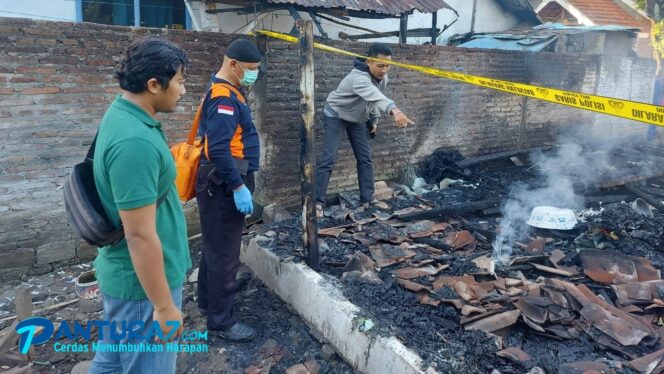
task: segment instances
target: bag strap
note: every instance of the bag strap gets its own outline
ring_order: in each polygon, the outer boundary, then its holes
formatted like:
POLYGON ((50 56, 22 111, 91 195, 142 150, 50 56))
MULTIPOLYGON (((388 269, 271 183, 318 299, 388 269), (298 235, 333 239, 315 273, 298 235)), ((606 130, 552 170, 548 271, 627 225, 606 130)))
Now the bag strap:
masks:
MULTIPOLYGON (((192 122, 192 125, 187 138, 187 144, 192 145, 194 144, 197 135, 201 117, 205 101, 206 96, 211 90, 211 86, 201 100, 194 118, 192 122)), ((223 86, 231 91, 236 94, 240 101, 244 103, 246 102, 245 98, 238 89, 231 85, 226 83, 214 83, 213 85, 217 84, 223 86)))
POLYGON ((192 122, 192 125, 187 138, 187 144, 192 145, 193 145, 196 138, 199 126, 205 95, 201 100, 194 118, 192 122))
MULTIPOLYGON (((89 148, 84 161, 93 162, 94 160, 94 154, 96 146, 97 136, 98 138, 98 130, 89 148)), ((156 207, 158 208, 166 199, 168 195, 169 191, 168 189, 163 195, 159 197, 156 203, 156 207)))
POLYGON ((97 133, 96 133, 92 143, 91 144, 86 155, 86 157, 84 161, 93 161, 95 149, 96 147, 96 142, 98 135, 98 130, 97 133))

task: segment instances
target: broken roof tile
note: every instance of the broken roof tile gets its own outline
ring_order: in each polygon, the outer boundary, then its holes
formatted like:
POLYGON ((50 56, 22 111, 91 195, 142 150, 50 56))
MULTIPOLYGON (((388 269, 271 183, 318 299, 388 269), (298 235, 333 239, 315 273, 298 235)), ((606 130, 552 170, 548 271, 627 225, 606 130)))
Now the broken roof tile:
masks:
POLYGON ((539 254, 541 255, 523 256, 516 256, 511 259, 509 264, 510 266, 515 265, 529 263, 548 258, 548 256, 539 254))
POLYGON ((488 255, 485 255, 478 257, 471 261, 477 266, 477 268, 488 271, 492 271, 494 267, 494 262, 492 256, 488 255))
POLYGON ((577 337, 578 335, 578 331, 577 331, 573 328, 567 328, 561 325, 555 324, 557 325, 553 325, 549 326, 545 329, 547 332, 559 337, 563 339, 572 339, 577 337))
POLYGON ((611 284, 622 284, 643 281, 657 280, 661 279, 660 271, 654 268, 648 260, 644 258, 628 256, 616 251, 608 250, 587 250, 580 252, 580 255, 586 275, 597 282, 611 284))
POLYGON ((460 310, 466 305, 464 301, 459 299, 441 299, 440 301, 443 303, 452 305, 453 306, 457 309, 460 310))
POLYGON ((413 207, 409 207, 407 208, 401 209, 394 212, 394 215, 397 216, 402 216, 414 213, 423 210, 418 208, 413 207))
POLYGON ((548 313, 548 306, 552 304, 552 302, 545 298, 539 297, 530 297, 526 296, 521 298, 513 304, 522 312, 522 315, 526 316, 534 322, 538 324, 543 324, 547 321, 548 313))
POLYGON ((647 304, 652 303, 653 300, 659 297, 659 294, 657 290, 657 286, 662 287, 664 286, 664 281, 660 280, 656 281, 653 281, 612 285, 617 297, 617 302, 623 305, 640 304, 647 304))
POLYGON ((486 332, 492 332, 514 325, 521 313, 519 310, 513 310, 491 316, 472 323, 466 326, 466 330, 480 330, 486 332))
POLYGON ((499 357, 506 358, 514 362, 520 363, 524 363, 531 359, 529 355, 522 350, 518 348, 514 347, 510 347, 497 352, 495 354, 499 357))
POLYGON ((556 265, 566 257, 564 253, 560 250, 559 249, 555 249, 551 254, 551 255, 549 258, 549 259, 554 266, 556 265))
POLYGON ((609 368, 606 364, 598 362, 586 361, 582 361, 584 362, 566 363, 559 366, 558 374, 615 374, 615 371, 609 368))
POLYGON ((405 288, 411 291, 415 292, 424 291, 430 291, 432 290, 428 287, 415 282, 410 281, 405 279, 398 278, 397 281, 405 288))
POLYGON ((393 214, 388 212, 377 211, 373 213, 372 216, 380 221, 385 221, 389 220, 394 216, 393 214))
POLYGON ((456 282, 461 281, 467 284, 474 284, 476 279, 471 275, 466 275, 462 276, 455 276, 457 277, 445 276, 439 277, 433 284, 433 289, 436 290, 442 289, 444 286, 448 286, 453 287, 456 282))
POLYGON ((456 232, 451 232, 447 234, 444 240, 445 243, 454 249, 468 248, 470 249, 475 248, 472 246, 476 245, 477 241, 471 233, 467 230, 456 232))
POLYGON ((579 270, 576 266, 565 266, 560 264, 560 260, 561 262, 566 256, 561 250, 557 249, 555 250, 554 250, 549 258, 549 261, 553 264, 555 268, 563 270, 569 272, 573 274, 578 274, 579 270))
POLYGON ((322 237, 332 237, 337 238, 342 232, 346 231, 346 227, 331 227, 333 228, 321 229, 318 231, 318 235, 322 237))
POLYGON ((431 265, 422 267, 417 268, 415 267, 411 267, 401 268, 394 271, 393 270, 393 274, 399 278, 407 279, 411 279, 429 275, 435 275, 439 272, 438 268, 431 265))
POLYGON ((627 313, 642 313, 643 311, 644 310, 635 305, 619 305, 618 308, 619 309, 627 313))
POLYGON ((527 325, 532 329, 539 332, 544 333, 546 332, 544 328, 534 321, 522 314, 521 316, 523 321, 527 325))
POLYGON ((568 277, 574 275, 574 274, 568 271, 560 269, 550 267, 535 263, 531 263, 532 266, 541 271, 547 272, 549 273, 568 277))
POLYGON ((439 306, 442 302, 441 300, 437 300, 430 297, 428 292, 426 291, 421 291, 417 293, 417 295, 418 301, 422 304, 424 304, 434 306, 439 306))
POLYGON ((409 258, 416 256, 418 254, 411 250, 400 247, 386 244, 369 247, 370 253, 376 262, 378 267, 384 268, 404 261, 409 258))
POLYGON ((515 287, 523 284, 523 280, 519 279, 509 278, 505 278, 505 281, 506 287, 515 287))
POLYGON ((366 246, 370 246, 373 242, 373 240, 369 239, 369 238, 366 233, 361 232, 357 232, 353 234, 353 238, 361 244, 366 246))
POLYGON ((474 299, 474 296, 468 284, 462 281, 458 281, 454 283, 453 288, 457 295, 463 299, 464 301, 469 302, 474 299))
POLYGON ((629 362, 629 366, 638 372, 642 374, 661 373, 663 368, 662 367, 664 363, 664 349, 649 354, 629 362))
POLYGON ((635 264, 637 272, 639 282, 653 281, 661 279, 661 274, 659 269, 654 268, 652 264, 648 259, 641 257, 631 257, 635 264))
POLYGON ((544 247, 546 243, 546 239, 542 237, 538 237, 530 242, 527 246, 526 251, 530 255, 542 253, 544 249, 544 247))
POLYGON ((580 313, 587 321, 592 323, 594 327, 606 334, 624 346, 631 346, 639 344, 650 333, 643 324, 635 320, 628 320, 619 315, 614 314, 596 304, 589 303, 583 307, 580 313))
POLYGON ((469 316, 473 314, 481 313, 485 313, 488 311, 482 308, 469 305, 464 305, 461 310, 461 314, 464 316, 469 316))
POLYGON ((470 291, 471 291, 475 298, 475 299, 482 300, 488 297, 489 296, 489 292, 488 292, 483 288, 477 284, 473 284, 469 286, 470 291))
POLYGON ((344 272, 357 271, 364 272, 373 270, 376 264, 371 258, 361 252, 356 251, 351 259, 349 260, 344 268, 344 272))

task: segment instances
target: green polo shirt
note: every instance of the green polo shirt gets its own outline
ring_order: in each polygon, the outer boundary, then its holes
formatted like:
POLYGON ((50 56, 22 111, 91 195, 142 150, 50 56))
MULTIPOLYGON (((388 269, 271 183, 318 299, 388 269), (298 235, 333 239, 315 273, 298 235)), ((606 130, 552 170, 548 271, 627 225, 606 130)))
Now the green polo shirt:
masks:
MULTIPOLYGON (((171 290, 181 286, 191 265, 188 243, 186 223, 174 182, 176 175, 176 167, 160 123, 141 108, 119 95, 110 106, 102 119, 98 133, 93 165, 95 181, 102 204, 110 219, 119 227, 120 223, 119 210, 131 210, 156 203, 160 196, 167 194, 165 199, 158 207, 156 217, 156 230, 162 245, 165 274, 171 290)), ((147 298, 134 270, 126 240, 122 239, 117 245, 100 248, 95 262, 96 274, 102 292, 119 299, 128 300, 137 300, 147 298)))

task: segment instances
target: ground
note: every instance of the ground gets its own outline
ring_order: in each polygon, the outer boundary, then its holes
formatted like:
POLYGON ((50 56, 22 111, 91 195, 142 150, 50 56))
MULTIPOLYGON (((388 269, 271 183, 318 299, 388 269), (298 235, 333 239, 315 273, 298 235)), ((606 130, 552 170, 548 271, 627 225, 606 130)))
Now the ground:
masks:
MULTIPOLYGON (((288 367, 314 359, 320 367, 320 373, 353 373, 352 369, 346 364, 327 346, 317 340, 317 333, 313 331, 283 302, 254 277, 249 270, 243 267, 240 276, 247 281, 239 296, 238 311, 241 319, 256 327, 257 337, 249 343, 229 344, 219 340, 210 341, 208 353, 179 354, 176 373, 284 373, 288 367)), ((4 284, 0 287, 0 320, 14 314, 13 300, 15 287, 22 284, 32 286, 35 310, 64 301, 75 299, 74 281, 76 276, 92 267, 87 263, 62 268, 53 273, 4 284)), ((35 372, 44 373, 69 373, 74 365, 81 361, 91 359, 93 354, 54 353, 52 343, 36 347, 35 372)), ((204 319, 199 315, 195 299, 195 283, 186 283, 184 289, 185 330, 206 331, 204 319)), ((54 320, 80 320, 101 319, 101 313, 84 313, 79 310, 78 303, 43 314, 54 320)), ((195 261, 200 249, 200 241, 194 241, 191 246, 195 261)), ((10 324, 5 322, 0 325, 0 330, 10 324)))

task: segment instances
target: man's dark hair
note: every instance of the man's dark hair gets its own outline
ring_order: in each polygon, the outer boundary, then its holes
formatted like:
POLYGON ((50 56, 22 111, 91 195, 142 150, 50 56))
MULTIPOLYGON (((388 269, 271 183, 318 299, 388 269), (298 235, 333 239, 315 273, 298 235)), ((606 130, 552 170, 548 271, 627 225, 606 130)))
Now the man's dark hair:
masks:
POLYGON ((390 46, 386 44, 382 43, 373 43, 369 49, 368 53, 368 57, 376 57, 380 54, 381 55, 388 56, 392 56, 392 50, 390 46))
POLYGON ((119 68, 115 71, 114 76, 119 82, 122 89, 135 93, 140 93, 146 90, 148 81, 153 78, 157 79, 158 83, 165 89, 169 87, 169 82, 177 73, 181 69, 185 69, 189 62, 185 52, 180 47, 169 41, 163 38, 157 37, 147 37, 133 42, 128 48, 119 68))

